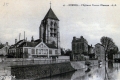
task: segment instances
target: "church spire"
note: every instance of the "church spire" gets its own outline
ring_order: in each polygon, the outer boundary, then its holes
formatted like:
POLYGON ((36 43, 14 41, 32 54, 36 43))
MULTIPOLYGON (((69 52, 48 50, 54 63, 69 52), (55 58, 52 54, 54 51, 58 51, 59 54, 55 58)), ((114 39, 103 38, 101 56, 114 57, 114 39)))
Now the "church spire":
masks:
POLYGON ((51 0, 50 2, 50 9, 51 7, 51 0))
POLYGON ((50 9, 49 10, 44 18, 44 20, 47 19, 54 19, 59 21, 59 20, 55 14, 54 13, 52 9, 51 8, 51 1, 50 3, 50 9))

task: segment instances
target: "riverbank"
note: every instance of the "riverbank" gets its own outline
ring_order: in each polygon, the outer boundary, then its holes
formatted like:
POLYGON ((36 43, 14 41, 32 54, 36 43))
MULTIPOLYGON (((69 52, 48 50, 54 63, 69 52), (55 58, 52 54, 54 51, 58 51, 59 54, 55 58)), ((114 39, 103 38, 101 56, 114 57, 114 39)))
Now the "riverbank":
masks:
POLYGON ((47 77, 55 75, 64 73, 72 71, 76 71, 75 70, 71 65, 70 62, 65 62, 63 63, 58 63, 50 64, 46 64, 42 65, 44 64, 40 65, 31 65, 17 66, 11 66, 11 75, 13 75, 17 78, 15 79, 34 79, 47 77))
MULTIPOLYGON (((19 80, 20 79, 24 80, 22 79, 26 79, 25 80, 27 79, 29 80, 30 79, 34 79, 48 77, 61 74, 69 72, 74 71, 80 69, 84 69, 86 68, 85 63, 85 61, 75 61, 59 62, 59 64, 57 60, 57 62, 51 62, 49 63, 48 61, 42 62, 45 64, 41 64, 41 61, 37 62, 39 61, 34 61, 34 62, 32 61, 29 65, 28 62, 24 62, 25 64, 23 65, 22 63, 21 66, 19 63, 21 62, 14 62, 11 64, 12 66, 9 65, 9 67, 1 68, 2 69, 3 69, 5 75, 9 76, 11 75, 17 77, 15 78, 19 80), (16 65, 17 64, 18 64, 20 65, 16 65)), ((98 61, 96 60, 91 60, 93 61, 89 61, 91 62, 93 66, 98 64, 98 61)), ((6 63, 6 67, 7 65, 9 63, 6 63)))

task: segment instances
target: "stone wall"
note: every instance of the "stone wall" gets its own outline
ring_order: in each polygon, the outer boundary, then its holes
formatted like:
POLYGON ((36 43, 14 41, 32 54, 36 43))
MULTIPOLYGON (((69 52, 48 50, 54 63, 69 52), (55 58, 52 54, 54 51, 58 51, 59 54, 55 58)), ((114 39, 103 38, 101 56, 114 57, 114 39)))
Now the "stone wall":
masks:
POLYGON ((35 65, 31 65, 17 66, 12 66, 11 69, 11 75, 15 76, 17 80, 18 79, 33 79, 46 77, 55 75, 68 72, 76 70, 71 66, 70 62, 65 62, 63 63, 59 63, 49 64, 35 65))

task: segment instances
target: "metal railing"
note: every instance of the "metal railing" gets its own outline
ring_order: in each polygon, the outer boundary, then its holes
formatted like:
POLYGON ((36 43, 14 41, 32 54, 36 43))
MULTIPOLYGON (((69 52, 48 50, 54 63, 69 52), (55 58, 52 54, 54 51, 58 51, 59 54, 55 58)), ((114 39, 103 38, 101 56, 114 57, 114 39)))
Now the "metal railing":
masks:
POLYGON ((5 60, 0 63, 3 63, 5 66, 5 64, 9 66, 22 65, 33 65, 46 64, 51 64, 58 63, 69 62, 71 61, 67 59, 63 59, 49 60, 37 60, 33 59, 29 60, 24 59, 20 60, 10 61, 5 61, 5 60))

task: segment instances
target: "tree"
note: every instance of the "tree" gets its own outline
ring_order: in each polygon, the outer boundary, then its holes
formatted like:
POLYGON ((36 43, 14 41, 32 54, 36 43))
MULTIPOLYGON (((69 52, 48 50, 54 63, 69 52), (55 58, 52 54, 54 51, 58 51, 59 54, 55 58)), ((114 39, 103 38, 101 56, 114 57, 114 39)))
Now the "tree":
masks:
POLYGON ((112 69, 113 67, 113 58, 114 60, 113 55, 114 55, 118 53, 118 47, 116 45, 112 50, 111 48, 108 54, 108 61, 109 59, 108 64, 108 68, 112 69))
MULTIPOLYGON (((112 39, 112 38, 107 37, 103 36, 100 41, 101 41, 102 46, 104 47, 105 57, 105 80, 106 80, 106 74, 108 77, 108 73, 106 67, 106 57, 110 56, 113 55, 113 52, 110 51, 113 50, 115 46, 115 44, 112 39)), ((113 64, 112 60, 108 60, 108 68, 113 68, 113 64)), ((112 56, 112 57, 113 57, 114 56, 112 56)))
POLYGON ((65 52, 66 57, 67 56, 70 56, 70 60, 73 60, 73 55, 71 50, 69 49, 68 48, 65 52))
POLYGON ((101 41, 102 46, 104 47, 105 55, 105 61, 106 59, 106 58, 111 49, 114 49, 115 45, 115 44, 112 39, 112 38, 107 37, 103 36, 100 41, 101 41))
POLYGON ((103 36, 101 39, 101 42, 106 52, 114 47, 115 45, 112 39, 108 37, 103 36))
POLYGON ((62 47, 61 49, 61 55, 65 55, 65 53, 62 47))

